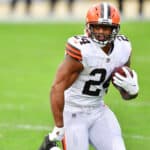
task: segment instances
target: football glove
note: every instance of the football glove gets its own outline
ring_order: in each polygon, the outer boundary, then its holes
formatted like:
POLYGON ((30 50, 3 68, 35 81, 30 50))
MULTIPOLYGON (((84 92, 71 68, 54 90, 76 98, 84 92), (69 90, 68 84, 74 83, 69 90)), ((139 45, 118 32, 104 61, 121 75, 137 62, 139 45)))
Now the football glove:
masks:
POLYGON ((133 77, 131 74, 124 66, 123 69, 126 75, 126 77, 123 76, 118 73, 115 73, 114 78, 113 76, 114 84, 122 88, 131 95, 134 95, 138 93, 139 89, 138 81, 136 72, 133 70, 132 69, 133 77))
POLYGON ((50 141, 49 139, 49 135, 48 135, 46 136, 45 136, 44 140, 41 145, 39 149, 40 150, 51 150, 51 148, 56 147, 57 147, 57 145, 56 141, 50 141))
POLYGON ((63 139, 65 131, 64 128, 65 127, 59 128, 55 126, 52 132, 50 133, 49 134, 49 139, 52 141, 61 141, 63 139))

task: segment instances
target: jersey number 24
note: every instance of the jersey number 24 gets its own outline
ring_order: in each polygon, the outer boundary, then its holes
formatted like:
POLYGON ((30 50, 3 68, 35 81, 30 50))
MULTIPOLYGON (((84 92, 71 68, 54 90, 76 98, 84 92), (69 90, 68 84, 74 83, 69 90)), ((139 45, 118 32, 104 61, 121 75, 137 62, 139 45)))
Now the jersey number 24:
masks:
POLYGON ((101 91, 102 90, 98 88, 94 90, 91 90, 91 86, 100 86, 102 83, 102 87, 104 88, 108 88, 110 81, 111 77, 109 77, 105 82, 106 74, 106 70, 101 68, 102 69, 98 68, 100 69, 94 69, 90 74, 90 76, 94 76, 98 74, 100 75, 100 76, 99 80, 90 80, 86 82, 85 83, 82 93, 87 95, 94 96, 99 96, 101 91))

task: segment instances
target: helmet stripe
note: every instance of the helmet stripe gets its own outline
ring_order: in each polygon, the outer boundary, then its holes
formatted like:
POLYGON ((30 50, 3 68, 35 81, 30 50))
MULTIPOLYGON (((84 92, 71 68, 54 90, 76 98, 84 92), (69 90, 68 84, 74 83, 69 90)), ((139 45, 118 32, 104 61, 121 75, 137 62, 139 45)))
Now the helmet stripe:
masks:
POLYGON ((104 7, 103 2, 100 6, 100 13, 101 13, 100 17, 103 18, 104 18, 104 7))
POLYGON ((104 2, 104 4, 103 2, 100 6, 101 13, 100 17, 104 19, 106 19, 110 18, 111 14, 110 4, 109 6, 108 4, 104 2))
POLYGON ((109 4, 108 7, 108 18, 111 18, 111 9, 109 4))
POLYGON ((104 3, 104 19, 108 19, 108 7, 107 3, 104 3))

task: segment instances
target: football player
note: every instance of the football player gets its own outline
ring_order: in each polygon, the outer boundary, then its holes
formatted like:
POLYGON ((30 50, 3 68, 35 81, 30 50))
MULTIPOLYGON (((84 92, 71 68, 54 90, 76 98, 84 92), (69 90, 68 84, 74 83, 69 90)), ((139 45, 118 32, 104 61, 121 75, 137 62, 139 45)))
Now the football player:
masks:
MULTIPOLYGON (((53 130, 49 135, 49 141, 60 141, 65 137, 66 149, 69 150, 88 150, 90 144, 97 150, 126 150, 125 145, 123 140, 119 123, 115 115, 104 102, 104 96, 108 89, 112 74, 115 68, 122 66, 130 66, 131 46, 130 41, 123 35, 119 35, 120 25, 120 15, 117 9, 112 5, 108 3, 100 3, 93 6, 88 10, 86 18, 86 27, 84 35, 77 35, 69 38, 66 44, 66 55, 64 60, 59 67, 53 84, 51 89, 50 98, 51 107, 55 123, 55 126, 53 130)), ((133 77, 124 67, 124 71, 127 77, 116 74, 114 84, 122 89, 120 92, 124 99, 134 99, 138 94, 139 89, 136 71, 133 71, 133 77), (125 95, 122 91, 125 91, 125 95)))

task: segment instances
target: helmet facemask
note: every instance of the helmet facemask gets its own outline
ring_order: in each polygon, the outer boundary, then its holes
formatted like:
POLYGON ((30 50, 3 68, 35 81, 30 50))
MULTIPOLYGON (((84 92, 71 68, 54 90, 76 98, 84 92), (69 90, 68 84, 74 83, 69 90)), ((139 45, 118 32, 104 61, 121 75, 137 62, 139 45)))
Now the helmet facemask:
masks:
MULTIPOLYGON (((113 42, 115 39, 119 31, 120 27, 118 26, 112 25, 108 25, 106 24, 106 26, 110 26, 112 29, 112 30, 111 34, 107 35, 101 33, 97 33, 93 31, 94 27, 94 25, 99 25, 97 24, 87 24, 87 26, 86 26, 89 37, 91 37, 91 39, 95 42, 101 46, 99 47, 104 47, 109 43, 113 42)), ((105 26, 105 24, 98 24, 104 26, 105 26)))

